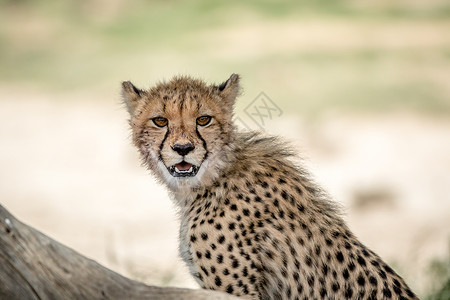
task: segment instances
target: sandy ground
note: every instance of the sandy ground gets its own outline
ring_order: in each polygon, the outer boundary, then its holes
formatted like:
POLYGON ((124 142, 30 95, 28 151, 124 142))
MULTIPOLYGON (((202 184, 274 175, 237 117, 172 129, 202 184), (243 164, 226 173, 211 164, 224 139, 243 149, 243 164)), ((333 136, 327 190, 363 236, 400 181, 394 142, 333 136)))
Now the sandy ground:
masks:
MULTIPOLYGON (((178 223, 172 205, 165 192, 140 165, 139 158, 130 143, 125 111, 116 100, 96 102, 83 95, 74 95, 69 100, 21 94, 0 93, 0 202, 21 220, 61 242, 123 274, 152 284, 196 287, 177 255, 177 241, 178 223)), ((401 114, 359 116, 328 113, 312 123, 286 114, 270 123, 266 128, 269 132, 283 135, 298 148, 316 179, 344 208, 346 220, 360 239, 394 266, 418 293, 424 294, 430 286, 427 272, 431 259, 448 257, 450 230, 450 120, 401 114)))

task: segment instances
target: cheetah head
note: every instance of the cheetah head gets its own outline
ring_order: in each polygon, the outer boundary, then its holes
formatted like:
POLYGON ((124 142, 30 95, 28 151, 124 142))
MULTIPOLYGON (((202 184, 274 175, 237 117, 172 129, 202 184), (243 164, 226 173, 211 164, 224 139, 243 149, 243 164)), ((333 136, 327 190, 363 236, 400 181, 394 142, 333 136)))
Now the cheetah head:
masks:
POLYGON ((201 81, 184 76, 176 77, 169 81, 160 83, 148 90, 141 90, 128 81, 122 83, 122 93, 124 102, 130 114, 130 123, 132 130, 133 142, 139 150, 144 163, 157 177, 171 188, 175 189, 184 186, 194 187, 202 183, 211 182, 218 176, 224 164, 229 157, 234 134, 234 128, 232 123, 233 107, 235 100, 239 93, 239 75, 233 74, 229 79, 220 85, 209 85, 201 81))

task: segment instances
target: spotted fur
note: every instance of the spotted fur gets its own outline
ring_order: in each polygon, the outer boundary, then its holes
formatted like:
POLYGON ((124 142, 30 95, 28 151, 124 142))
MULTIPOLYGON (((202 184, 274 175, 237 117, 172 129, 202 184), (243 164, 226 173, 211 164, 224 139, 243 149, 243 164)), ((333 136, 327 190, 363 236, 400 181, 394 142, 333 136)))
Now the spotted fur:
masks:
POLYGON ((123 82, 123 97, 129 111, 134 143, 139 150, 144 163, 168 189, 178 208, 181 221, 180 232, 180 255, 187 264, 191 273, 203 288, 219 290, 249 299, 418 299, 398 274, 354 236, 342 219, 336 206, 329 198, 310 178, 307 172, 295 163, 295 157, 286 144, 275 137, 268 137, 256 132, 238 132, 232 123, 233 105, 240 91, 238 75, 234 74, 222 85, 209 85, 189 77, 177 77, 145 91, 136 88, 129 82, 123 82), (175 177, 168 170, 181 162, 199 167, 195 176, 175 177), (194 148, 182 155, 174 150, 174 146, 192 144, 194 148), (196 119, 201 116, 211 116, 211 122, 206 126, 197 125, 196 119), (156 117, 162 117, 168 120, 167 126, 157 127, 152 120, 156 117))

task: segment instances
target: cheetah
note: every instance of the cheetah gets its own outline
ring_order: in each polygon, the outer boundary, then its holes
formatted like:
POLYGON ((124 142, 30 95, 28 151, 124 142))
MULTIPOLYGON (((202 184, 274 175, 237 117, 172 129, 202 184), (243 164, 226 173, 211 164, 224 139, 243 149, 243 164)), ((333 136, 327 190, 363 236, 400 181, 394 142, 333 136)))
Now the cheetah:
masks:
POLYGON ((218 290, 248 299, 418 299, 401 277, 376 254, 363 245, 347 227, 337 207, 296 161, 293 151, 279 138, 249 131, 240 132, 233 123, 233 106, 240 93, 240 75, 234 74, 219 86, 186 76, 179 76, 146 90, 141 90, 128 81, 122 83, 122 97, 130 116, 133 143, 140 153, 143 163, 168 190, 177 207, 180 218, 179 252, 190 272, 202 288, 218 290))

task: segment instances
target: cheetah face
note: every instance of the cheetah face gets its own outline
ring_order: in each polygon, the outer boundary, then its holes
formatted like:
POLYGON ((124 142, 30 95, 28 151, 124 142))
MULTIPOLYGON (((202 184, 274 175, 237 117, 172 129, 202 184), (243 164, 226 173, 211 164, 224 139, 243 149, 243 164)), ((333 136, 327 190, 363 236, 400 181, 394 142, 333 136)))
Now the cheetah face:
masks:
POLYGON ((175 189, 184 186, 192 187, 209 180, 214 180, 219 174, 230 152, 229 148, 234 135, 233 125, 231 121, 234 102, 239 92, 239 76, 233 74, 227 81, 220 85, 208 85, 200 81, 185 77, 176 77, 166 83, 161 83, 147 91, 140 90, 129 82, 123 82, 123 98, 131 117, 130 122, 133 135, 133 141, 139 150, 144 162, 157 177, 171 188, 175 189))

